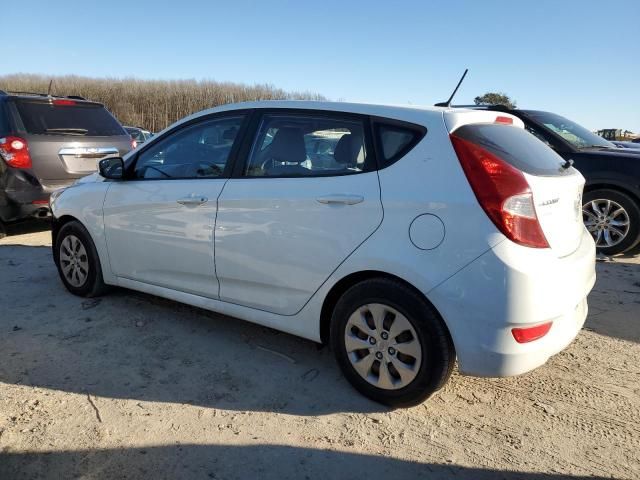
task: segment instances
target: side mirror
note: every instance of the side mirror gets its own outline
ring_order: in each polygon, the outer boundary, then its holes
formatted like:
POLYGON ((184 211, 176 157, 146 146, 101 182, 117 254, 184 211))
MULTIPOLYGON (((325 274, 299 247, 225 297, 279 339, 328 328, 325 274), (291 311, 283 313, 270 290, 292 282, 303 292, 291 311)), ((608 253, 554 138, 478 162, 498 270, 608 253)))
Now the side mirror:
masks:
POLYGON ((99 174, 103 177, 107 179, 113 179, 115 180, 124 178, 124 162, 122 158, 118 157, 111 157, 100 160, 98 164, 99 170, 99 174))

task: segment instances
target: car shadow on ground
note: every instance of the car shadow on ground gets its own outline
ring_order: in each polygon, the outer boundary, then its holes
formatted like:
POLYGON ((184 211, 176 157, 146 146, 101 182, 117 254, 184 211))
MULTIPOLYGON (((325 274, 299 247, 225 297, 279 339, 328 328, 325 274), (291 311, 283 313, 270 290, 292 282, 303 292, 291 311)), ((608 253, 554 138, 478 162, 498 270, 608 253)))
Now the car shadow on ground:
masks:
MULTIPOLYGON (((332 353, 312 342, 245 322, 149 295, 118 289, 103 298, 85 299, 73 296, 64 289, 53 264, 50 246, 34 247, 4 244, 0 249, 0 381, 101 397, 166 402, 241 411, 269 411, 303 415, 319 415, 337 412, 379 412, 387 409, 364 398, 350 387, 335 364, 332 353)), ((638 341, 638 304, 632 304, 634 315, 619 309, 628 307, 612 300, 611 285, 599 282, 590 300, 591 312, 586 327, 601 334, 638 341)), ((640 265, 630 265, 630 269, 616 264, 602 264, 598 270, 608 269, 624 275, 637 275, 640 265)), ((600 279, 606 279, 611 272, 600 271, 600 279)))
POLYGON ((9 224, 4 226, 7 236, 14 236, 34 233, 46 231, 51 229, 51 222, 46 219, 31 219, 9 224))
POLYGON ((278 445, 204 445, 183 444, 167 446, 156 446, 137 448, 27 453, 0 453, 0 478, 19 480, 23 478, 149 478, 160 479, 164 478, 261 479, 406 479, 444 479, 503 480, 560 480, 605 479, 600 476, 575 476, 564 474, 540 473, 474 468, 445 463, 439 464, 408 461, 380 455, 367 455, 336 451, 278 445))
POLYGON ((87 299, 73 296, 64 289, 53 264, 50 246, 35 247, 0 244, 0 382, 46 388, 100 397, 166 402, 241 411, 270 411, 303 415, 317 415, 336 412, 380 412, 388 409, 363 397, 353 390, 339 371, 331 352, 315 343, 270 329, 149 295, 116 288, 103 298, 87 299))

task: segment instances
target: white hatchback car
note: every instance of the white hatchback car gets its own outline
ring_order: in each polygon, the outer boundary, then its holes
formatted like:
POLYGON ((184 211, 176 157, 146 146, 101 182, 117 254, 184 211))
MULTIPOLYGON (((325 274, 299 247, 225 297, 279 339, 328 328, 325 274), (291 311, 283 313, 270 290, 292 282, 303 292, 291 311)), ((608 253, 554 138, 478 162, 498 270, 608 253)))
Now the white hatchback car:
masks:
POLYGON ((320 102, 275 102, 229 105, 197 113, 168 128, 123 158, 101 160, 99 172, 52 196, 54 258, 64 285, 75 295, 95 296, 109 284, 142 291, 229 315, 331 345, 346 377, 363 394, 386 405, 405 406, 421 402, 447 382, 457 357, 461 373, 479 376, 517 375, 540 366, 574 339, 587 317, 587 295, 595 282, 595 246, 581 219, 582 175, 523 128, 521 120, 504 113, 444 108, 415 108, 320 102))

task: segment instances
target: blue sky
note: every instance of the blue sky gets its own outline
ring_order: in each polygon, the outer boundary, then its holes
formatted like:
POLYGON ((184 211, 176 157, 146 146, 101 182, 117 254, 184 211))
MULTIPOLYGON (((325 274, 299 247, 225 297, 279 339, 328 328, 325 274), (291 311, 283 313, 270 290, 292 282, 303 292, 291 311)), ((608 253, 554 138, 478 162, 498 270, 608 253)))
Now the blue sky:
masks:
POLYGON ((99 1, 28 1, 15 11, 16 21, 6 21, 13 15, 4 13, 0 37, 3 53, 0 74, 23 72, 51 74, 176 79, 190 78, 251 83, 269 83, 288 90, 319 92, 334 100, 392 103, 432 104, 446 99, 466 66, 471 70, 456 99, 456 103, 471 103, 474 97, 487 91, 505 91, 522 107, 552 110, 591 128, 626 128, 640 133, 640 1, 570 1, 364 1, 212 1, 99 1))

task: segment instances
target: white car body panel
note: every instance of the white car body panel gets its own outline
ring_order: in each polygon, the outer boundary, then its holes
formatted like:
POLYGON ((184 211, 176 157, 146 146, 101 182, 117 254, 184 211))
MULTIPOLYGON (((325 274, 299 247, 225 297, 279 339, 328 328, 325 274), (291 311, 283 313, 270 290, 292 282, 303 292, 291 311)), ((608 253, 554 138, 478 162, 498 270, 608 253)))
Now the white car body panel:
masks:
POLYGON ((110 257, 110 269, 116 276, 218 299, 218 281, 215 274, 213 243, 213 235, 218 197, 227 179, 216 179, 180 180, 144 180, 121 182, 112 182, 104 201, 104 220, 106 239, 110 251, 118 253, 110 257), (183 205, 177 202, 191 197, 207 199, 202 205, 183 205))
POLYGON ((226 301, 284 315, 292 315, 298 312, 335 269, 363 242, 379 227, 383 217, 377 171, 362 174, 331 177, 289 178, 233 178, 228 181, 220 198, 215 237, 216 270, 220 283, 220 299, 226 301), (358 202, 351 205, 319 202, 332 199, 358 202))
MULTIPOLYGON (((321 316, 324 300, 335 285, 351 274, 374 271, 399 277, 420 291, 438 309, 452 336, 462 373, 492 377, 520 374, 538 366, 570 343, 582 326, 587 314, 586 297, 595 280, 595 248, 592 238, 573 216, 573 202, 585 181, 578 173, 550 183, 546 177, 528 177, 542 226, 552 248, 530 248, 515 244, 500 233, 481 208, 466 178, 449 139, 449 133, 463 124, 495 121, 496 112, 434 108, 381 106, 323 102, 278 102, 231 104, 192 115, 156 135, 148 143, 154 143, 177 125, 217 112, 257 108, 316 109, 379 116, 423 125, 429 131, 422 141, 398 162, 377 172, 337 177, 277 179, 218 179, 194 184, 188 180, 104 182, 98 177, 84 180, 51 198, 53 216, 74 216, 88 228, 99 254, 105 282, 161 296, 285 331, 315 341, 321 341, 321 316), (542 339, 526 344, 516 344, 510 328, 535 325, 553 320, 551 331, 542 339), (327 205, 316 202, 319 195, 360 195, 364 201, 351 205, 327 205), (179 197, 192 194, 207 196, 207 204, 191 209, 174 203, 179 197), (565 235, 561 227, 569 221, 576 223, 565 235), (558 196, 559 201, 540 205, 558 196)), ((522 122, 513 116, 513 126, 523 128, 522 122)))

